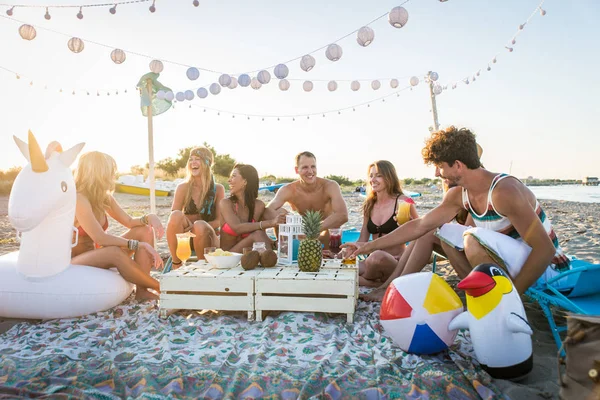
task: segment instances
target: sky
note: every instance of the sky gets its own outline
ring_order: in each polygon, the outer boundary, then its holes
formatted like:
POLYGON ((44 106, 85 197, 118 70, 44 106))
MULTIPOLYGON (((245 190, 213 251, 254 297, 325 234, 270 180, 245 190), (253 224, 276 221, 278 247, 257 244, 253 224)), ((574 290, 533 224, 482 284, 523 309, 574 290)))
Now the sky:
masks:
MULTIPOLYGON (((250 88, 223 89, 219 95, 175 104, 174 108, 154 118, 154 160, 176 157, 178 149, 207 142, 221 154, 229 154, 238 161, 254 165, 261 175, 294 176, 294 155, 307 149, 317 156, 318 175, 340 175, 355 179, 366 178, 369 163, 383 158, 394 163, 401 178, 433 177, 434 169, 423 164, 420 152, 433 124, 428 86, 422 79, 429 70, 439 73, 439 83, 449 88, 436 98, 440 124, 471 127, 484 150, 482 159, 487 169, 523 177, 574 179, 600 175, 598 116, 600 112, 598 69, 600 62, 599 36, 600 3, 595 0, 562 1, 548 0, 541 6, 548 14, 536 13, 517 38, 512 54, 505 49, 521 25, 541 2, 536 0, 508 0, 500 2, 469 0, 412 0, 403 5, 409 13, 408 23, 398 30, 389 24, 386 16, 369 25, 375 32, 375 40, 367 47, 358 46, 355 34, 335 41, 400 5, 402 1, 310 0, 299 2, 201 0, 197 8, 189 1, 157 1, 155 14, 148 11, 149 3, 119 5, 114 16, 105 7, 83 8, 84 19, 76 19, 77 8, 50 8, 51 20, 44 20, 44 8, 15 9, 11 20, 5 15, 6 7, 0 5, 0 80, 3 94, 0 98, 0 170, 26 164, 11 136, 26 139, 29 128, 43 147, 57 139, 65 149, 86 141, 85 151, 99 150, 114 156, 121 172, 148 161, 147 119, 140 112, 140 98, 134 87, 153 59, 161 59, 165 65, 158 81, 176 91, 194 90, 217 81, 222 71, 233 75, 262 69, 287 62, 291 87, 287 92, 279 91, 275 77, 258 91, 250 88), (325 50, 313 51, 336 41, 343 48, 343 57, 335 63, 326 59, 325 50), (17 31, 22 22, 37 26, 37 37, 31 41, 22 40, 17 31), (308 73, 301 70, 297 58, 310 53, 316 58, 316 67, 308 73), (66 48, 69 37, 83 38, 86 48, 77 55, 66 48), (109 57, 112 48, 125 49, 127 60, 116 66, 109 57), (191 81, 185 76, 188 65, 220 72, 201 71, 199 80, 191 81), (408 86, 411 75, 422 78, 417 87, 394 93, 408 86), (338 90, 329 93, 326 86, 329 79, 338 81, 338 90), (315 82, 311 93, 301 90, 305 79, 315 82), (361 79, 361 90, 350 91, 350 80, 361 79), (465 85, 461 81, 481 70, 476 82, 465 85), (375 92, 369 82, 379 78, 382 87, 375 92), (397 90, 390 87, 391 77, 401 82, 397 90), (250 114, 289 117, 275 118, 246 117, 250 114), (495 55, 498 63, 485 68, 495 55), (453 91, 452 82, 461 82, 453 91)), ((60 4, 88 4, 92 1, 64 0, 60 4)), ((33 0, 26 4, 45 5, 49 3, 33 0)))

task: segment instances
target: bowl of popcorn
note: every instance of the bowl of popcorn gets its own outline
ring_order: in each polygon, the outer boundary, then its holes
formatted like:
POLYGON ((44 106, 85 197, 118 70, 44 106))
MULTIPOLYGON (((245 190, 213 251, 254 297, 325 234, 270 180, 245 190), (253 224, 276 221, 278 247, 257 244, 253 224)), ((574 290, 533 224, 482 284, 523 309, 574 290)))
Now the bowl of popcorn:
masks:
POLYGON ((206 254, 205 255, 206 261, 212 266, 219 269, 226 269, 236 267, 240 262, 242 254, 233 252, 225 251, 219 248, 214 251, 206 254))

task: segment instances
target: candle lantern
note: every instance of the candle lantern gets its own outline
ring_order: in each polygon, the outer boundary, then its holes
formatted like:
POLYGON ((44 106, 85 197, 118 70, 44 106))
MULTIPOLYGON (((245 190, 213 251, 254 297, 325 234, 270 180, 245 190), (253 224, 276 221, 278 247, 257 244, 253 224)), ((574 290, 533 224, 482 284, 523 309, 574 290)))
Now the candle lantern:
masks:
POLYGON ((279 227, 278 250, 278 264, 290 265, 297 263, 298 251, 300 240, 304 237, 302 229, 302 216, 297 214, 290 214, 286 216, 286 224, 280 224, 279 227))

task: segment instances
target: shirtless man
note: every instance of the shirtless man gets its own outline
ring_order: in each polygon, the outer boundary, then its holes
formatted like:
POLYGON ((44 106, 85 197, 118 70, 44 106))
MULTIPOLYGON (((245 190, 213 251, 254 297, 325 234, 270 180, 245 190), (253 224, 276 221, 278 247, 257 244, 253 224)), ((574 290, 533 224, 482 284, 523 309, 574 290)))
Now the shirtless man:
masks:
POLYGON ((281 208, 286 202, 295 211, 302 214, 309 210, 316 210, 321 211, 323 218, 321 225, 321 241, 327 250, 329 246, 328 228, 338 228, 348 221, 348 214, 346 205, 339 186, 335 181, 317 177, 316 157, 311 152, 305 151, 296 155, 295 160, 296 164, 295 171, 299 176, 298 180, 288 184, 279 189, 275 197, 269 204, 266 210, 265 219, 269 214, 273 216, 285 210, 281 208))

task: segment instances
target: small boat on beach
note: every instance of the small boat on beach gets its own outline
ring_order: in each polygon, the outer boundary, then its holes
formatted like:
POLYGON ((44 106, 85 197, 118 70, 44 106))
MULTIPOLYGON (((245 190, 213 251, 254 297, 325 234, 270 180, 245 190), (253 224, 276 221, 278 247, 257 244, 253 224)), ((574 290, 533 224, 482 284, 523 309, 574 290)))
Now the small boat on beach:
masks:
MULTIPOLYGON (((138 195, 149 196, 150 192, 149 183, 145 181, 143 175, 121 175, 115 183, 115 192, 138 195)), ((161 180, 155 182, 155 195, 158 197, 164 197, 172 195, 179 181, 159 181, 161 180)))
POLYGON ((267 191, 275 193, 282 187, 286 185, 288 183, 281 183, 279 184, 264 184, 260 186, 259 187, 259 192, 262 191, 267 191))
MULTIPOLYGON (((150 194, 150 189, 147 187, 143 187, 131 185, 127 185, 119 183, 115 183, 115 191, 121 193, 149 196, 150 194)), ((155 195, 159 197, 168 197, 171 193, 170 191, 155 189, 155 195)))

